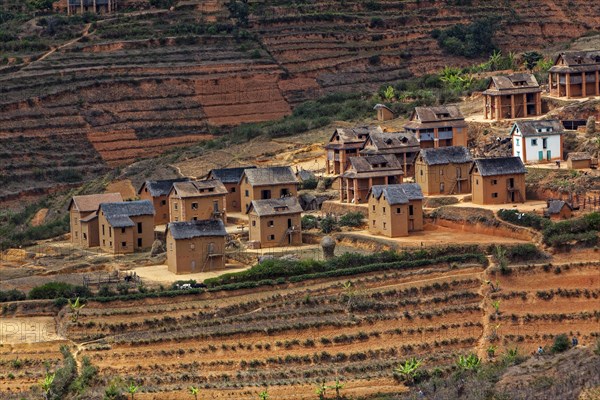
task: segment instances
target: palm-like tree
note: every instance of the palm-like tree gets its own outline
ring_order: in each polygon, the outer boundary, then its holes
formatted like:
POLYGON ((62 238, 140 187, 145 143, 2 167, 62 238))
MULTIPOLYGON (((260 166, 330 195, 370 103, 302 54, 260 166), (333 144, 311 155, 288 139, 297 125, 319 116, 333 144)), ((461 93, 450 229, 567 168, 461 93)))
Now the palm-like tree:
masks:
POLYGON ((69 300, 68 298, 68 303, 72 312, 73 312, 73 315, 71 316, 72 322, 77 322, 79 315, 80 310, 84 307, 85 307, 85 304, 80 303, 80 299, 78 296, 74 302, 71 302, 70 298, 69 300))
POLYGON ((466 370, 476 371, 479 367, 481 362, 480 358, 476 355, 472 353, 467 356, 459 355, 459 357, 457 361, 457 364, 461 369, 466 370))
POLYGON ((319 400, 324 400, 325 398, 326 392, 328 388, 325 384, 325 381, 323 381, 320 386, 317 387, 315 391, 315 392, 318 396, 319 400))
POLYGON ((494 50, 492 54, 490 55, 489 60, 490 68, 493 72, 499 68, 502 58, 502 54, 500 51, 494 50))
POLYGON ((415 358, 417 357, 412 357, 412 358, 405 360, 405 362, 394 369, 394 373, 395 372, 401 376, 402 376, 405 381, 410 382, 414 381, 415 378, 422 363, 422 360, 415 358))
POLYGON ((199 399, 198 398, 199 388, 194 386, 190 386, 188 389, 190 394, 194 396, 195 400, 199 399))
POLYGON ((44 399, 47 400, 49 399, 49 395, 51 390, 51 387, 55 378, 55 374, 51 374, 47 373, 44 379, 41 383, 41 387, 43 392, 44 399))
POLYGON ((130 382, 129 386, 127 387, 127 391, 131 396, 131 400, 134 400, 134 396, 137 391, 139 390, 140 386, 135 385, 133 382, 130 382))
POLYGON ((267 389, 266 389, 259 393, 259 400, 269 400, 270 397, 267 391, 267 389))
POLYGON ((331 386, 329 386, 329 388, 335 390, 336 396, 336 400, 340 400, 341 399, 341 395, 340 392, 344 387, 345 385, 340 382, 339 378, 336 378, 335 383, 331 386))
POLYGON ((384 91, 384 98, 388 101, 392 101, 395 96, 395 92, 394 87, 388 85, 384 91))

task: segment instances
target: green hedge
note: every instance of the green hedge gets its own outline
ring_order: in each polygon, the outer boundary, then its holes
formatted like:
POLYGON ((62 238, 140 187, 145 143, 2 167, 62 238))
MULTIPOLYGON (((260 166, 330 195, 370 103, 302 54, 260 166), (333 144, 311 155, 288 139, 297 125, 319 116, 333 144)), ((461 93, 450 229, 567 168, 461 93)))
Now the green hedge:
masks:
POLYGON ((23 300, 27 299, 25 293, 16 289, 12 289, 10 290, 4 291, 0 291, 0 302, 4 302, 17 301, 23 300))
POLYGON ((46 299, 69 298, 81 297, 83 298, 91 296, 91 292, 87 287, 81 286, 77 286, 62 282, 49 282, 43 285, 35 287, 29 292, 28 297, 30 299, 46 299))

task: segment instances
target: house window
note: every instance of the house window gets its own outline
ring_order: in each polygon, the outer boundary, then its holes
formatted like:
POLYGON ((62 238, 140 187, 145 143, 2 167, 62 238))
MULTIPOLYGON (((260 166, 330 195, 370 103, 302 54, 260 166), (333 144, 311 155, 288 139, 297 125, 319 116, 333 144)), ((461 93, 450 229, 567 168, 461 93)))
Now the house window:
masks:
POLYGON ((198 210, 198 203, 192 203, 191 208, 193 210, 198 210))
POLYGON ((105 246, 105 241, 103 238, 102 243, 102 245, 105 246))
POLYGON ((414 215, 414 209, 413 205, 409 205, 409 215, 412 216, 414 215))
POLYGON ((290 195, 288 194, 290 194, 288 189, 286 188, 282 188, 284 189, 281 189, 280 193, 280 197, 285 197, 290 195))
POLYGON ((245 190, 245 197, 249 197, 249 191, 247 190, 245 190))
POLYGON ((112 227, 109 227, 109 237, 112 237, 112 227))
POLYGON ((498 198, 498 193, 492 193, 491 196, 493 198, 498 198))
POLYGON ((123 233, 125 233, 125 228, 121 228, 121 233, 125 234, 123 233))
POLYGON ((497 183, 498 183, 496 179, 492 179, 494 180, 491 180, 491 184, 493 185, 497 185, 497 183))
POLYGON ((387 213, 386 212, 386 207, 383 207, 382 210, 383 214, 387 213))
POLYGON ((479 183, 478 179, 475 180, 477 186, 479 183))
POLYGON ((126 245, 126 242, 123 242, 121 243, 122 247, 126 247, 127 243, 126 245))
POLYGON ((76 230, 75 234, 75 238, 78 238, 78 233, 76 230))
POLYGON ((161 200, 161 201, 160 205, 163 206, 167 205, 166 204, 166 200, 161 200))
POLYGON ((137 241, 137 243, 138 247, 142 247, 142 238, 138 238, 137 241))
POLYGON ((443 193, 445 189, 445 185, 444 182, 441 182, 440 185, 440 193, 443 193))
POLYGON ((399 206, 397 209, 396 207, 396 212, 397 214, 401 214, 401 209, 399 206))
POLYGON ((193 250, 195 249, 195 244, 193 243, 190 244, 190 249, 193 250))
POLYGON ((533 146, 537 146, 538 142, 538 140, 536 139, 531 139, 531 145, 533 146))
POLYGON ((173 243, 170 243, 169 246, 169 250, 172 251, 173 251, 173 243))
POLYGON ((275 240, 275 235, 269 235, 268 238, 268 240, 273 241, 275 240))
POLYGON ((137 233, 140 234, 142 233, 142 224, 143 223, 139 222, 137 224, 137 233))
POLYGON ((174 203, 173 208, 174 206, 174 210, 178 210, 178 203, 174 203))
POLYGON ((256 222, 254 219, 252 222, 252 226, 255 227, 256 226, 256 222))
POLYGON ((231 193, 235 193, 236 192, 236 188, 235 187, 231 187, 231 193))
POLYGON ((440 169, 440 175, 444 175, 444 173, 443 169, 440 169))
POLYGON ((372 220, 372 225, 375 226, 376 224, 376 220, 372 220))
POLYGON ((516 152, 517 157, 520 157, 521 156, 521 152, 519 151, 516 152))
POLYGON ((423 176, 423 170, 420 170, 420 175, 423 176))
POLYGON ((110 241, 109 244, 110 247, 114 246, 113 245, 112 241, 110 241))
POLYGON ((178 222, 178 217, 177 216, 174 218, 175 222, 178 222))
POLYGON ((547 144, 548 139, 547 138, 543 138, 542 141, 542 143, 543 149, 547 149, 547 148, 548 142, 547 144))
POLYGON ((197 221, 197 217, 193 217, 192 219, 193 221, 197 221))
POLYGON ((270 227, 274 227, 274 220, 269 220, 268 222, 268 226, 270 227))
POLYGON ((387 229, 386 224, 386 222, 383 222, 383 229, 387 229))
POLYGON ((271 199, 271 191, 269 190, 262 190, 261 193, 261 199, 271 199))
POLYGON ((164 212, 162 216, 164 220, 165 219, 167 218, 167 214, 165 213, 164 212))
POLYGON ((87 239, 87 234, 84 232, 82 235, 84 240, 87 239))
POLYGON ((376 211, 376 207, 374 204, 372 207, 372 211, 375 212, 376 211))
POLYGON ((520 146, 520 139, 518 138, 515 139, 515 144, 516 146, 520 146))

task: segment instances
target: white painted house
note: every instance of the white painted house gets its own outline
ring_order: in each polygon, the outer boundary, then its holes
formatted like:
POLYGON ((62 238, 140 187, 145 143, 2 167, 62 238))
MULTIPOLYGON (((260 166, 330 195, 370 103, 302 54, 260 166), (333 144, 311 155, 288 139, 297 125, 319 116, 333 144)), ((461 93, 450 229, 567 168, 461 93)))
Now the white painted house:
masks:
POLYGON ((529 120, 530 121, 516 121, 511 129, 513 156, 519 157, 525 163, 544 163, 562 160, 563 150, 563 140, 564 130, 561 123, 557 120, 529 120))

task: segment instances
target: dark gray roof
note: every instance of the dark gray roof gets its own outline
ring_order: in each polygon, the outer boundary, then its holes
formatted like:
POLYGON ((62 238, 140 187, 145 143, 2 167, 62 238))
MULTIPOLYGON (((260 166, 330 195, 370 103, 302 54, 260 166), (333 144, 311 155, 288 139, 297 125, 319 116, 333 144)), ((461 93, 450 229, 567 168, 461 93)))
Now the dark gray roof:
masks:
POLYGON ((332 135, 325 147, 326 149, 347 148, 361 148, 371 133, 383 132, 382 128, 378 126, 357 126, 352 128, 337 128, 332 135))
POLYGON ((495 89, 500 91, 517 89, 524 88, 538 88, 539 86, 538 82, 533 74, 525 73, 517 73, 513 74, 500 76, 493 76, 491 81, 490 87, 495 87, 495 89))
POLYGON ((372 133, 365 148, 372 147, 377 150, 382 151, 392 149, 402 149, 408 147, 418 147, 419 143, 415 134, 406 132, 383 132, 381 133, 372 133))
POLYGON ((517 127, 522 136, 531 136, 550 135, 555 134, 559 135, 564 133, 564 129, 561 123, 557 120, 527 120, 523 121, 519 121, 515 122, 512 129, 511 134, 515 131, 517 127))
POLYGON ((245 170, 244 173, 247 178, 249 183, 253 186, 260 186, 282 184, 288 184, 297 183, 297 180, 291 167, 287 166, 282 167, 274 167, 250 169, 245 170))
POLYGON ((572 210, 572 207, 567 203, 561 200, 548 200, 548 206, 546 210, 545 209, 545 214, 548 215, 559 214, 565 205, 570 209, 572 210))
POLYGON ((138 191, 139 195, 145 186, 148 190, 152 197, 167 196, 169 193, 173 185, 172 183, 189 181, 189 178, 175 178, 177 179, 159 180, 149 180, 144 182, 138 191))
POLYGON ((137 201, 132 201, 113 203, 100 203, 99 210, 103 212, 109 224, 115 228, 119 228, 135 226, 135 223, 129 218, 131 217, 145 215, 154 215, 155 211, 152 202, 148 200, 141 200, 137 201))
POLYGON ((227 234, 224 223, 219 219, 212 220, 201 220, 185 222, 172 222, 168 224, 167 229, 171 234, 175 240, 185 239, 189 239, 197 237, 220 236, 227 236, 227 234))
POLYGON ((373 185, 370 192, 378 199, 384 194, 386 200, 390 205, 405 204, 412 200, 423 200, 423 194, 420 185, 413 183, 402 183, 404 184, 386 185, 373 185))
POLYGON ((500 157, 498 158, 492 158, 474 159, 475 164, 473 168, 476 168, 482 176, 490 176, 519 174, 523 174, 527 172, 522 160, 518 157, 500 157))
POLYGON ((462 146, 453 146, 449 147, 433 148, 422 149, 420 153, 426 165, 439 165, 456 164, 469 163, 473 161, 473 159, 468 149, 462 146))
POLYGON ((244 167, 213 169, 209 172, 208 179, 217 179, 224 183, 238 183, 245 169, 253 169, 257 167, 253 166, 246 166, 244 167))
POLYGON ((600 50, 591 50, 587 51, 577 51, 560 53, 555 60, 555 65, 550 70, 550 72, 587 72, 600 70, 600 50), (561 58, 564 64, 560 63, 561 58))
POLYGON ((571 160, 572 161, 584 161, 591 160, 592 156, 589 153, 585 152, 571 152, 570 154, 569 152, 567 158, 571 160))
POLYGON ((297 175, 298 178, 303 181, 316 179, 316 178, 315 174, 311 171, 302 169, 303 170, 299 170, 296 175, 297 175))
POLYGON ((265 216, 280 215, 301 213, 303 210, 297 198, 295 197, 285 197, 285 198, 258 200, 253 200, 247 212, 250 212, 253 208, 260 217, 265 216))
POLYGON ((465 119, 457 106, 438 106, 436 107, 416 107, 414 111, 412 120, 415 116, 422 122, 437 122, 441 121, 450 120, 465 119))

